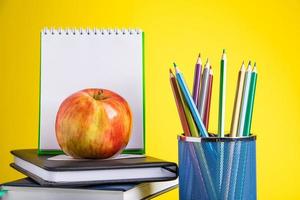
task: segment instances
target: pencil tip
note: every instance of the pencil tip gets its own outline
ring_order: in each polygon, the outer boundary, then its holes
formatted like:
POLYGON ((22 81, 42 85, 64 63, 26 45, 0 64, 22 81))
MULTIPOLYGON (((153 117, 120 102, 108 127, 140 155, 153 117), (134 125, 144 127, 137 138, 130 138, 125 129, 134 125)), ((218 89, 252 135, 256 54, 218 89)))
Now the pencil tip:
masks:
POLYGON ((170 67, 169 70, 170 74, 172 74, 173 73, 170 67))
POLYGON ((173 63, 174 67, 177 67, 176 63, 174 61, 173 63))
POLYGON ((201 56, 201 54, 199 52, 196 64, 198 64, 202 65, 201 56))
POLYGON ((249 61, 248 64, 248 66, 251 66, 251 61, 249 61))
POLYGON ((257 73, 256 62, 254 62, 254 65, 252 69, 252 72, 257 73))
POLYGON ((242 65, 244 65, 244 61, 243 59, 242 65))
POLYGON ((221 59, 225 61, 226 60, 226 56, 225 49, 223 49, 223 53, 222 54, 221 59))
POLYGON ((210 66, 209 60, 208 57, 205 64, 205 68, 209 68, 210 66))

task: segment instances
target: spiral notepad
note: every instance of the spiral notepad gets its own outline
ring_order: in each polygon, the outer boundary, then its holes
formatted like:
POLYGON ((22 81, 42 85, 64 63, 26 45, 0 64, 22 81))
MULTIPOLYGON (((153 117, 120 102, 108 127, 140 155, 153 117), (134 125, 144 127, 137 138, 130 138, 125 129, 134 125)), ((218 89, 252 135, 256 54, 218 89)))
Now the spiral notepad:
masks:
POLYGON ((131 108, 133 116, 133 126, 131 138, 126 148, 126 152, 144 153, 144 86, 143 45, 144 35, 141 30, 129 29, 124 30, 96 29, 46 29, 41 32, 41 63, 40 92, 39 146, 39 153, 56 153, 60 152, 60 148, 56 140, 55 129, 55 122, 56 114, 60 105, 64 99, 73 93, 86 88, 102 88, 111 90, 116 92, 125 98, 129 104, 131 108))

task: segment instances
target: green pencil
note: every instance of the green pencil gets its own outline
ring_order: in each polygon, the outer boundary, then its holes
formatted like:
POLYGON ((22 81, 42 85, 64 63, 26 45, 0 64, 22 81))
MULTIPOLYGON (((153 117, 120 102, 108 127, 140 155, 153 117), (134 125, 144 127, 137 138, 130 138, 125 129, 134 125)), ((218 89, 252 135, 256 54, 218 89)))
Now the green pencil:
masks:
POLYGON ((250 134, 252 118, 254 102, 255 94, 256 87, 257 77, 256 63, 254 63, 254 65, 253 69, 251 73, 251 78, 250 82, 249 93, 247 105, 245 120, 244 131, 244 135, 242 136, 249 136, 250 134))
POLYGON ((220 82, 219 103, 219 107, 218 126, 218 136, 220 137, 224 137, 225 117, 225 110, 226 84, 226 68, 227 62, 226 57, 225 50, 224 48, 221 61, 220 74, 220 82))

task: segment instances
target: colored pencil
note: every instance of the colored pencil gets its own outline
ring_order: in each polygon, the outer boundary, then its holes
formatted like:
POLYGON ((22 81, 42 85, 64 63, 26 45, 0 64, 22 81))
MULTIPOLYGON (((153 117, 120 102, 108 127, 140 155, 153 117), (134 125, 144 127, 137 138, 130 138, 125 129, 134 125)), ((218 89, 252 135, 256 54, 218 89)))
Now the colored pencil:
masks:
POLYGON ((176 72, 176 76, 178 83, 179 86, 182 92, 184 98, 187 103, 191 113, 194 119, 196 125, 199 132, 199 136, 204 137, 209 137, 208 133, 203 123, 199 114, 196 106, 191 96, 185 81, 183 75, 178 68, 174 62, 174 67, 176 72))
POLYGON ((197 107, 198 100, 200 89, 201 78, 202 68, 202 62, 200 53, 199 53, 195 67, 194 76, 193 94, 193 99, 197 107))
POLYGON ((245 75, 245 71, 244 62, 243 62, 239 72, 237 83, 235 98, 234 106, 232 116, 231 126, 230 135, 232 137, 236 137, 237 135, 238 122, 241 105, 242 95, 243 91, 243 87, 245 75))
POLYGON ((205 65, 205 66, 203 70, 201 83, 201 87, 199 96, 198 101, 198 106, 197 108, 201 117, 202 120, 204 120, 204 114, 206 105, 207 97, 208 88, 209 76, 209 72, 210 70, 209 65, 210 67, 209 63, 208 58, 205 65))
POLYGON ((220 73, 220 81, 219 100, 219 107, 218 126, 218 136, 220 137, 224 137, 225 121, 225 112, 226 88, 226 70, 227 62, 225 50, 224 48, 221 60, 220 73))
MULTIPOLYGON (((199 136, 206 137, 208 137, 208 134, 205 128, 198 112, 195 104, 191 96, 187 87, 183 76, 176 64, 174 62, 174 66, 176 71, 176 76, 181 93, 185 102, 187 103, 190 110, 193 116, 196 126, 199 126, 199 136)), ((214 187, 213 180, 210 173, 210 169, 208 167, 204 151, 201 145, 197 145, 196 143, 189 147, 191 147, 191 153, 195 152, 199 165, 205 170, 201 171, 202 175, 205 180, 206 184, 206 188, 208 193, 208 196, 212 199, 217 199, 217 195, 216 191, 214 187)), ((208 144, 212 154, 214 151, 211 144, 208 144)))
MULTIPOLYGON (((227 62, 225 50, 223 50, 222 56, 220 64, 220 78, 219 97, 219 107, 218 126, 218 137, 224 137, 225 135, 225 114, 226 86, 226 70, 227 62)), ((219 178, 218 188, 220 192, 222 189, 223 174, 224 164, 224 143, 221 143, 218 147, 218 152, 220 156, 217 163, 217 174, 219 178)))
POLYGON ((238 127, 237 136, 239 137, 243 136, 244 132, 245 119, 246 115, 247 102, 248 102, 249 91, 251 76, 251 62, 249 61, 248 67, 245 75, 243 89, 242 99, 240 112, 239 117, 238 127))
POLYGON ((204 124, 207 130, 208 130, 209 126, 210 109, 211 103, 212 88, 213 80, 213 71, 210 65, 209 81, 208 86, 208 92, 205 111, 205 116, 203 122, 204 120, 204 124))
POLYGON ((170 82, 173 93, 177 108, 181 123, 184 133, 187 136, 191 136, 191 135, 188 124, 186 116, 184 110, 183 105, 183 101, 182 103, 181 99, 178 86, 176 80, 176 79, 171 69, 169 70, 170 76, 170 82))
MULTIPOLYGON (((199 133, 192 116, 187 104, 186 101, 185 101, 179 86, 178 85, 177 81, 174 75, 175 74, 172 74, 174 77, 178 93, 180 98, 180 102, 182 103, 182 106, 187 123, 189 129, 190 135, 190 136, 194 137, 198 137, 199 135, 199 133)), ((171 69, 170 71, 172 72, 171 69)))
MULTIPOLYGON (((232 184, 232 187, 230 187, 230 182, 235 183, 237 178, 237 174, 238 166, 239 159, 237 159, 234 155, 234 151, 240 151, 240 144, 237 144, 235 148, 234 142, 229 144, 228 161, 228 169, 231 169, 226 172, 224 182, 224 187, 222 191, 223 196, 224 194, 224 199, 228 199, 234 197, 235 187, 236 189, 236 184, 232 184)), ((230 137, 235 137, 237 136, 237 132, 239 116, 241 105, 241 104, 243 89, 245 75, 245 71, 244 60, 243 62, 239 72, 237 83, 235 98, 233 111, 232 116, 231 126, 230 137)))
POLYGON ((249 136, 250 134, 252 119, 253 110, 255 94, 256 87, 257 77, 256 63, 254 63, 254 67, 251 73, 251 77, 250 84, 248 100, 247 105, 246 115, 245 119, 244 134, 242 135, 246 136, 249 136))
MULTIPOLYGON (((250 75, 250 79, 248 96, 246 112, 245 117, 245 123, 243 131, 243 136, 249 136, 250 134, 251 125, 253 110, 254 101, 256 85, 257 78, 256 63, 254 63, 254 66, 252 71, 250 75)), ((247 146, 243 145, 242 147, 241 145, 241 157, 240 163, 239 170, 238 174, 241 174, 238 179, 235 193, 237 199, 241 199, 243 194, 245 175, 246 165, 247 161, 246 161, 248 150, 247 151, 247 146)))
MULTIPOLYGON (((190 133, 192 137, 199 137, 199 133, 195 123, 193 119, 193 117, 183 96, 181 92, 180 93, 182 103, 183 101, 183 106, 184 110, 187 120, 188 125, 190 130, 190 133)), ((181 91, 180 88, 179 90, 181 91)))

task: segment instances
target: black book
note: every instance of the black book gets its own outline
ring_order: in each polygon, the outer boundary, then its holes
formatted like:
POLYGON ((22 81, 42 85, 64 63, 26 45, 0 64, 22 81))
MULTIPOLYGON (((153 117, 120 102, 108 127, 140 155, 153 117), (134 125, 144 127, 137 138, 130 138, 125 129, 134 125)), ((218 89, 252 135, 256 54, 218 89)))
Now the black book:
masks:
POLYGON ((57 186, 53 187, 49 186, 42 186, 35 182, 29 178, 25 178, 18 180, 3 184, 1 188, 5 193, 2 198, 4 200, 21 200, 26 199, 35 200, 51 200, 55 199, 74 200, 94 200, 98 199, 105 200, 121 200, 144 199, 150 199, 161 194, 171 190, 177 187, 178 180, 167 181, 153 182, 139 183, 105 184, 86 186, 73 187, 63 186, 57 186))
POLYGON ((14 155, 14 162, 10 165, 17 170, 33 179, 42 185, 46 186, 79 185, 113 183, 127 183, 142 182, 165 181, 177 179, 178 173, 178 169, 176 163, 160 160, 149 156, 134 158, 117 159, 107 160, 90 160, 92 159, 84 160, 85 159, 78 160, 74 159, 68 160, 53 160, 50 155, 38 155, 37 150, 35 149, 27 149, 23 150, 15 150, 10 152, 14 155))

